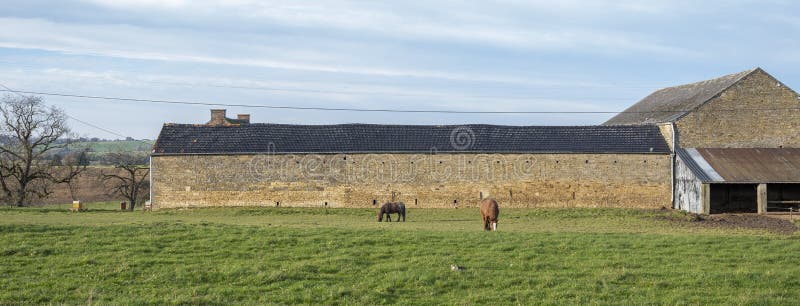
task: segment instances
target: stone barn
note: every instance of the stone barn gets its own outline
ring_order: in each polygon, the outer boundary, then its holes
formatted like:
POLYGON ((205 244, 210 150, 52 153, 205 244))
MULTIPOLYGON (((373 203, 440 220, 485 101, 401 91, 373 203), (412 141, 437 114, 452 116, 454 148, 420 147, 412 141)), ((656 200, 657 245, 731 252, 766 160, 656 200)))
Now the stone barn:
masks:
POLYGON ((213 118, 223 110, 212 110, 212 119, 208 124, 164 124, 151 158, 152 202, 155 208, 229 206, 372 207, 388 201, 402 201, 411 207, 460 207, 477 205, 482 198, 495 197, 506 207, 659 207, 670 204, 670 149, 656 126, 513 126, 479 125, 437 126, 349 124, 335 125, 298 125, 253 123, 213 118))
POLYGON ((764 211, 792 205, 800 198, 797 152, 792 148, 799 148, 800 102, 796 93, 759 68, 711 80, 658 90, 600 126, 409 125, 342 124, 338 125, 301 125, 250 123, 250 115, 238 115, 236 119, 227 118, 224 110, 211 110, 211 119, 205 124, 164 124, 151 156, 151 199, 154 208, 229 206, 370 207, 389 201, 402 201, 411 207, 455 207, 476 206, 482 198, 495 197, 506 207, 620 207, 651 208, 672 207, 702 214, 721 211, 764 211), (768 162, 772 168, 761 167, 768 162))
POLYGON ((785 211, 800 204, 800 119, 800 98, 797 93, 761 69, 757 68, 710 80, 658 90, 605 123, 605 125, 656 125, 661 129, 675 155, 673 176, 674 194, 673 207, 696 213, 785 211))

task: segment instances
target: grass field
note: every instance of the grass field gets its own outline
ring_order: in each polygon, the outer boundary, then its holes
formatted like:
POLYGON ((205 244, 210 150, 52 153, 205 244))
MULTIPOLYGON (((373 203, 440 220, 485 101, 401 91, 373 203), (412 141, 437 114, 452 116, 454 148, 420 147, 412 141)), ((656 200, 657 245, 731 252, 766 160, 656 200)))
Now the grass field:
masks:
POLYGON ((477 304, 481 305, 518 304, 654 303, 661 304, 793 304, 800 300, 797 256, 800 252, 798 235, 782 235, 756 230, 697 226, 688 215, 672 212, 613 209, 503 209, 498 232, 483 232, 477 209, 410 209, 406 223, 377 223, 374 210, 356 209, 230 208, 139 212, 119 212, 110 204, 89 204, 90 212, 68 213, 65 205, 36 208, 0 208, 0 304, 140 304, 144 303, 169 304, 477 304), (459 271, 451 271, 452 264, 464 267, 459 271))

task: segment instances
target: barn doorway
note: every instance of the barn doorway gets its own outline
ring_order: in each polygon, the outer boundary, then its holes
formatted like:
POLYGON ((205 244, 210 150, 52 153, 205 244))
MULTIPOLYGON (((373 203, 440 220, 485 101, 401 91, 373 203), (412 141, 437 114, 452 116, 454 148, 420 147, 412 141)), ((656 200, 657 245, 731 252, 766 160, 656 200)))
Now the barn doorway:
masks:
POLYGON ((800 184, 782 183, 784 184, 768 184, 767 187, 767 212, 786 212, 790 209, 797 212, 800 207, 800 184))
POLYGON ((757 184, 711 184, 710 189, 710 213, 756 213, 758 209, 757 196, 757 184))

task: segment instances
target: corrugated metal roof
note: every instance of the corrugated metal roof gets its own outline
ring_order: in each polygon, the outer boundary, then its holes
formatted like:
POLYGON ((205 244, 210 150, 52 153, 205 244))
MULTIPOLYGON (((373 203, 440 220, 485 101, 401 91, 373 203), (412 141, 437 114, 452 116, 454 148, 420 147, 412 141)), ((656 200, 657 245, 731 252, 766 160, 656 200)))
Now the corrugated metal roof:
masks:
POLYGON ((703 158, 696 149, 687 149, 679 148, 676 152, 676 154, 681 161, 685 164, 698 179, 702 182, 722 181, 723 180, 703 158), (709 168, 715 175, 713 179, 709 172, 709 168), (703 166, 700 165, 702 159, 703 166))
POLYGON ((604 123, 607 125, 652 124, 674 121, 708 101, 745 77, 756 71, 764 72, 759 67, 737 73, 699 82, 661 89, 654 92, 604 123))
POLYGON ((696 151, 701 155, 701 159, 709 164, 713 171, 717 173, 721 180, 710 174, 708 170, 698 165, 698 157, 691 157, 688 150, 678 150, 678 154, 701 181, 716 183, 722 182, 727 183, 795 183, 800 182, 800 148, 697 148, 696 151), (691 159, 692 166, 686 161, 691 159))
POLYGON ((664 154, 669 153, 669 149, 657 126, 512 126, 488 125, 388 125, 366 124, 316 125, 250 124, 227 126, 217 126, 182 124, 165 124, 154 147, 154 154, 233 154, 256 153, 395 153, 468 152, 503 153, 649 153, 664 154))

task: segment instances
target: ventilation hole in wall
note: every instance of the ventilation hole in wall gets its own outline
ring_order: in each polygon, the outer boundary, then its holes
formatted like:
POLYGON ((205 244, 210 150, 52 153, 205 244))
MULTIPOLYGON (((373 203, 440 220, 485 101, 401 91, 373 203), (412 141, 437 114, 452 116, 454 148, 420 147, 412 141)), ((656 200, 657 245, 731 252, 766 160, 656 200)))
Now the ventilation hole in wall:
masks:
POLYGON ((381 164, 385 164, 386 163, 382 161, 381 164))
POLYGON ((280 207, 280 202, 278 201, 274 202, 276 203, 276 207, 280 207))
POLYGON ((644 160, 644 163, 647 163, 647 160, 644 160))
POLYGON ((575 200, 576 196, 575 197, 575 192, 572 192, 572 199, 575 200))
POLYGON ((299 164, 300 162, 301 161, 296 161, 296 164, 299 164))
POLYGON ((375 199, 372 200, 372 205, 377 205, 377 200, 375 199))
POLYGON ((588 164, 589 162, 589 160, 585 160, 585 163, 588 164))
POLYGON ((499 164, 500 162, 501 161, 497 161, 495 162, 499 164))
POLYGON ((418 199, 415 198, 414 201, 414 205, 418 205, 418 199))
POLYGON ((783 148, 783 145, 779 145, 779 148, 783 148))
POLYGON ((527 160, 526 163, 530 163, 530 160, 527 160))
POLYGON ((412 161, 409 163, 414 164, 414 162, 412 161))
POLYGON ((471 161, 468 161, 468 164, 471 164, 471 161))
POLYGON ((556 160, 556 164, 560 163, 558 162, 560 161, 556 160))
POLYGON ((509 193, 509 197, 512 198, 513 198, 513 192, 510 188, 509 193))
POLYGON ((614 163, 616 164, 617 162, 615 159, 614 163))
POLYGON ((483 193, 481 192, 479 192, 479 196, 480 200, 483 200, 483 193))
POLYGON ((442 164, 442 161, 439 161, 439 164, 442 164))
POLYGON ((324 202, 324 206, 328 207, 326 206, 328 206, 328 202, 324 202))
POLYGON ((347 160, 347 157, 345 156, 344 155, 343 160, 347 160))
POLYGON ((456 199, 454 199, 453 204, 455 206, 459 205, 458 204, 458 200, 456 199))

